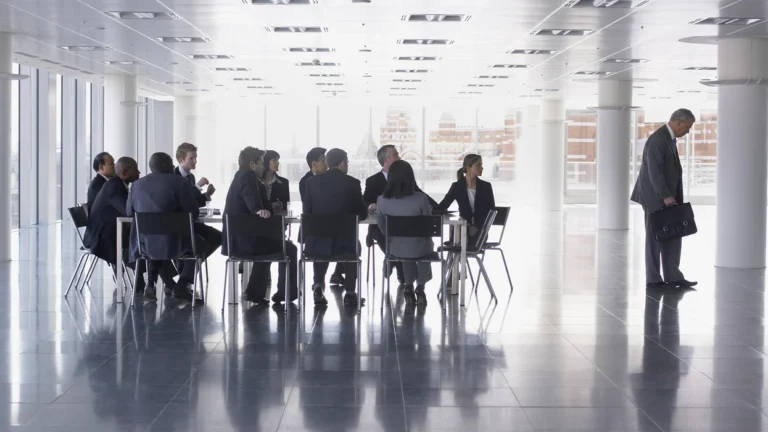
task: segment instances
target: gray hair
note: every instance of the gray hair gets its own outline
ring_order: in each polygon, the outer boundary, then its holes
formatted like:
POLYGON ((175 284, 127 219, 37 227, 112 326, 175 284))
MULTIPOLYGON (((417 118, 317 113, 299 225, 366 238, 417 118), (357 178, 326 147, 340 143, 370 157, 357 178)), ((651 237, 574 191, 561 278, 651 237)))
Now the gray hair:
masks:
POLYGON ((696 120, 694 114, 690 110, 683 108, 677 110, 672 114, 670 118, 670 122, 676 121, 680 122, 689 123, 694 123, 696 120))
POLYGON ((385 145, 381 147, 380 148, 377 152, 377 157, 378 161, 382 167, 383 167, 387 157, 387 153, 390 148, 394 149, 397 148, 393 145, 389 144, 390 145, 385 145))

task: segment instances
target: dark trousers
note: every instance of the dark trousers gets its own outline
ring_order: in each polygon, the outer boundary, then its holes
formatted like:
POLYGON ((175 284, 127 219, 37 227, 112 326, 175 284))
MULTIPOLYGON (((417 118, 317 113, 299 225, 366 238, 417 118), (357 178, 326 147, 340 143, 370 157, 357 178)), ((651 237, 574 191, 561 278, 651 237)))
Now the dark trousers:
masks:
MULTIPOLYGON (((382 253, 386 253, 385 246, 385 237, 379 228, 375 225, 370 225, 368 236, 371 238, 369 239, 375 240, 382 252, 382 253)), ((395 268, 398 280, 404 280, 403 262, 398 262, 393 264, 394 269, 395 268)), ((370 244, 370 242, 368 241, 365 243, 370 244)), ((390 277, 391 273, 386 276, 390 277)))
MULTIPOLYGON (((356 282, 358 275, 356 263, 337 263, 337 269, 341 268, 345 276, 344 287, 347 293, 356 293, 356 282)), ((314 284, 324 284, 325 278, 329 265, 327 262, 315 262, 313 265, 313 278, 314 284)))
MULTIPOLYGON (((222 235, 221 231, 207 225, 200 223, 196 223, 194 227, 196 236, 196 248, 198 255, 206 259, 220 247, 222 242, 222 235)), ((182 278, 185 282, 190 283, 194 282, 195 268, 195 261, 181 261, 179 264, 179 272, 182 278)))
POLYGON ((645 215, 646 233, 645 248, 646 278, 646 283, 656 283, 664 281, 669 282, 675 282, 685 279, 682 273, 679 269, 682 244, 682 238, 661 242, 657 241, 653 232, 647 212, 645 215))
MULTIPOLYGON (((297 297, 298 287, 298 278, 297 247, 291 242, 286 242, 286 253, 290 260, 288 267, 285 263, 280 263, 278 270, 279 274, 278 279, 277 292, 284 296, 285 291, 286 273, 288 271, 289 297, 297 297)), ((256 298, 264 298, 266 294, 268 276, 270 271, 271 263, 254 263, 246 290, 247 294, 256 298)), ((282 252, 280 243, 275 242, 275 244, 269 244, 266 254, 270 254, 282 252)))
MULTIPOLYGON (((126 266, 141 275, 146 272, 148 275, 148 282, 155 286, 159 275, 166 286, 171 286, 175 283, 174 278, 178 274, 173 264, 169 261, 150 261, 149 269, 147 272, 145 261, 141 261, 138 271, 136 268, 136 262, 129 262, 128 250, 123 250, 123 259, 126 266)), ((138 280, 138 286, 134 289, 142 290, 145 285, 145 281, 143 277, 140 276, 138 280)), ((109 263, 114 269, 116 264, 111 262, 109 263)))

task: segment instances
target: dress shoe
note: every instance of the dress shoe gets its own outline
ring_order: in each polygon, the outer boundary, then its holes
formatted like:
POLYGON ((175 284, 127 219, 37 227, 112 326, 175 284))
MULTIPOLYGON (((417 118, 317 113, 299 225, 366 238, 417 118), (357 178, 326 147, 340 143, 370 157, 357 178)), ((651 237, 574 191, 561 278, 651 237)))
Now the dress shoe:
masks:
POLYGON ((699 283, 695 281, 690 281, 683 279, 679 281, 669 282, 668 285, 676 287, 685 288, 690 288, 695 286, 699 283))
POLYGON ((143 296, 146 301, 155 302, 157 301, 156 291, 156 287, 153 285, 147 285, 144 289, 143 296))
POLYGON ((646 288, 653 289, 657 289, 664 288, 668 286, 666 282, 648 282, 650 283, 646 283, 646 288))
POLYGON ((328 302, 323 293, 323 284, 314 284, 313 287, 313 294, 315 306, 327 306, 328 302))
POLYGON ((405 284, 405 279, 402 267, 396 267, 397 280, 400 285, 405 284))
POLYGON ((405 284, 403 295, 404 299, 407 304, 415 304, 417 299, 414 290, 414 285, 412 284, 405 284))
POLYGON ((358 305, 358 300, 360 304, 360 306, 364 306, 366 300, 362 298, 358 298, 357 294, 353 293, 347 293, 344 297, 344 306, 347 307, 357 307, 358 305))
POLYGON ((343 275, 339 274, 333 274, 330 279, 330 284, 333 285, 343 285, 345 281, 343 275))
MULTIPOLYGON (((273 302, 277 304, 281 303, 285 301, 285 293, 283 292, 276 292, 271 298, 272 302, 273 302)), ((291 303, 297 299, 297 295, 292 295, 288 298, 291 303)))
POLYGON ((177 299, 190 301, 193 299, 193 295, 192 291, 186 286, 177 284, 173 291, 173 296, 177 299))
POLYGON ((415 290, 416 302, 417 305, 424 306, 427 304, 427 298, 425 292, 425 287, 422 285, 418 285, 415 290))
POLYGON ((254 303, 256 304, 268 306, 270 302, 266 298, 260 297, 257 296, 246 291, 243 295, 242 300, 248 302, 254 303))

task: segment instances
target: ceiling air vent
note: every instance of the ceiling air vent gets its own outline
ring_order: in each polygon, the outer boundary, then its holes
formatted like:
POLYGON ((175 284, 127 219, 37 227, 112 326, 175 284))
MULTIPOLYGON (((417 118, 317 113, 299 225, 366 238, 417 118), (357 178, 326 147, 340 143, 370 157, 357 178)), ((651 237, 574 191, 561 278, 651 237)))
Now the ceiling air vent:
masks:
POLYGON ((59 46, 60 49, 73 52, 94 52, 107 51, 111 49, 103 46, 59 46))
POLYGON ((117 19, 130 20, 172 20, 179 19, 179 16, 170 12, 145 12, 123 11, 110 11, 105 13, 117 19))
POLYGON ((568 8, 621 8, 625 9, 630 8, 638 8, 647 4, 653 0, 571 0, 564 6, 568 8))
POLYGON ((463 95, 479 95, 484 93, 477 91, 460 91, 462 92, 458 92, 458 94, 463 95))
POLYGON ((240 67, 217 67, 213 70, 219 72, 244 72, 252 70, 250 68, 240 67))
POLYGON ((321 62, 317 61, 319 62, 303 62, 295 63, 296 66, 309 67, 316 66, 331 67, 340 66, 340 63, 334 62, 321 62))
POLYGON ((602 63, 611 64, 636 64, 645 63, 649 61, 650 60, 644 59, 626 59, 614 58, 612 59, 606 59, 601 61, 602 63))
POLYGON ((529 67, 528 65, 520 64, 496 64, 490 67, 494 68, 498 68, 515 69, 525 69, 529 67))
POLYGON ((406 97, 413 96, 413 94, 407 93, 390 93, 389 96, 396 97, 406 97))
POLYGON ((531 32, 530 35, 539 36, 584 36, 589 35, 593 33, 593 31, 588 29, 539 29, 531 32))
POLYGON ((87 75, 94 75, 94 73, 84 70, 81 70, 80 72, 87 75))
POLYGON ((545 88, 539 88, 532 91, 537 92, 559 92, 559 89, 545 88))
POLYGON ((243 3, 249 5, 303 5, 318 4, 320 0, 242 0, 243 3))
POLYGON ((336 51, 332 48, 304 48, 298 47, 300 48, 284 48, 283 50, 287 52, 296 53, 328 53, 336 51))
POLYGON ((336 83, 323 82, 319 83, 316 83, 316 85, 321 86, 343 86, 346 84, 342 83, 336 83))
POLYGON ((528 49, 516 49, 514 50, 510 50, 506 52, 507 54, 524 55, 550 55, 554 54, 558 52, 557 50, 550 50, 528 49))
POLYGON ((403 15, 401 18, 402 21, 413 22, 462 22, 467 21, 471 19, 471 15, 455 14, 414 14, 410 15, 403 15))
POLYGON ((271 86, 247 86, 248 89, 273 89, 273 87, 271 86))
POLYGON ((234 56, 229 55, 213 54, 191 54, 186 57, 195 60, 217 60, 234 59, 234 56))
POLYGON ((695 25, 718 25, 723 26, 727 25, 738 26, 747 26, 755 24, 759 24, 765 22, 765 19, 757 18, 738 18, 716 17, 711 17, 709 18, 704 18, 695 20, 689 23, 695 25))
POLYGON ((393 71, 393 72, 398 73, 429 73, 430 71, 431 70, 423 69, 398 69, 393 71))
POLYGON ((61 65, 62 68, 65 68, 70 70, 79 71, 79 69, 74 67, 65 65, 61 65))
POLYGON ((339 74, 309 74, 310 77, 321 77, 325 78, 330 77, 340 77, 343 75, 339 74))
POLYGON ((126 61, 104 61, 103 63, 107 65, 119 65, 123 66, 134 65, 142 64, 140 62, 134 61, 130 61, 124 60, 126 61))
POLYGON ((346 93, 346 90, 323 90, 320 92, 325 93, 346 93))
POLYGON ((393 79, 392 82, 409 83, 420 83, 423 81, 420 79, 393 79))
POLYGON ((318 27, 296 26, 275 26, 273 27, 267 27, 265 28, 267 32, 284 33, 319 33, 328 32, 328 27, 318 27))
POLYGON ((166 85, 188 85, 192 83, 188 81, 187 81, 167 81, 163 83, 166 85))
POLYGON ((417 88, 411 87, 393 87, 389 89, 395 91, 413 91, 417 90, 417 88))
POLYGON ((60 65, 60 63, 58 62, 46 59, 42 59, 42 61, 53 65, 60 65))
POLYGON ((263 80, 261 78, 253 77, 236 77, 232 79, 234 80, 232 81, 248 82, 255 81, 259 81, 263 80))
POLYGON ((694 94, 701 93, 701 91, 697 90, 680 90, 675 93, 682 94, 694 94))
POLYGON ((482 75, 475 77, 478 79, 508 79, 509 77, 510 76, 496 75, 482 75))
POLYGON ((207 43, 211 42, 211 39, 203 37, 182 37, 168 36, 166 37, 153 37, 154 41, 165 43, 207 43))
POLYGON ((682 70, 689 71, 716 71, 717 69, 717 67, 687 67, 682 70))
POLYGON ((442 39, 401 39, 397 41, 398 44, 409 45, 450 45, 454 43, 454 40, 442 39))
POLYGON ((403 61, 434 61, 442 59, 439 57, 417 56, 401 56, 399 57, 395 57, 394 60, 403 61))
POLYGON ((467 87, 484 88, 491 88, 495 86, 492 84, 480 84, 470 83, 472 84, 468 84, 467 87))
POLYGON ((611 72, 603 71, 579 71, 574 73, 574 75, 589 76, 606 76, 611 74, 611 72))

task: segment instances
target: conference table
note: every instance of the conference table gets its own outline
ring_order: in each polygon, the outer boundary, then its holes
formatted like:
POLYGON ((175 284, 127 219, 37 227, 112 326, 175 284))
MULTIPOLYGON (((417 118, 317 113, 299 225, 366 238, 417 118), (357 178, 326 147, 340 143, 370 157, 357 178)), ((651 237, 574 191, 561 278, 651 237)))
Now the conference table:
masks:
MULTIPOLYGON (((460 272, 456 271, 455 266, 452 272, 451 295, 459 294, 461 307, 465 304, 465 277, 459 277, 467 274, 467 225, 466 220, 452 214, 444 214, 443 219, 443 224, 453 228, 455 242, 461 247, 460 260, 460 272)), ((121 258, 123 249, 123 224, 131 224, 134 219, 130 217, 117 217, 116 256, 121 258)), ((117 295, 117 302, 122 304, 125 291, 123 276, 124 266, 118 265, 116 271, 117 295)), ((195 221, 207 224, 223 224, 223 216, 201 216, 195 221)), ((300 225, 300 219, 289 212, 285 217, 285 224, 290 225, 300 225)), ((377 225, 376 213, 371 213, 367 219, 360 221, 360 225, 377 225)), ((230 299, 236 302, 238 297, 235 284, 230 284, 230 299)), ((247 282, 248 271, 243 273, 243 283, 247 282)))

